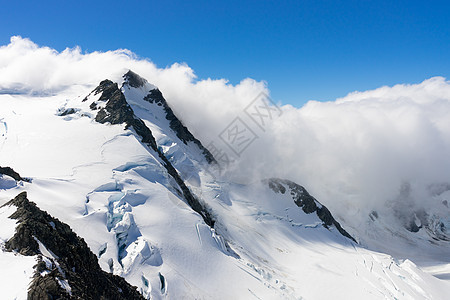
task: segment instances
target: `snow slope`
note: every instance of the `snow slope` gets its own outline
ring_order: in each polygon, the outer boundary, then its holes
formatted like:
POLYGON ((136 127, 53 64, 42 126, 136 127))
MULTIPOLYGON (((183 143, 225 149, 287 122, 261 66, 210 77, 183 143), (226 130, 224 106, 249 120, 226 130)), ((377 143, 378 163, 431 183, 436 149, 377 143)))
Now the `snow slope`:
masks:
MULTIPOLYGON (((134 113, 152 132, 158 151, 142 141, 135 128, 122 124, 101 124, 95 120, 98 112, 108 104, 100 93, 91 93, 92 88, 77 86, 53 96, 0 95, 0 118, 3 129, 0 142, 0 165, 12 167, 24 176, 33 178, 31 183, 15 183, 8 179, 0 180, 0 206, 25 190, 30 200, 71 227, 89 246, 98 257, 103 270, 122 276, 149 299, 362 299, 445 299, 450 290, 450 284, 423 271, 408 259, 398 260, 386 254, 367 250, 342 235, 334 225, 326 227, 316 213, 307 213, 295 203, 291 188, 283 182, 284 192, 275 190, 266 182, 257 181, 249 185, 223 181, 212 176, 207 170, 211 162, 201 145, 193 140, 178 126, 172 126, 163 103, 143 99, 157 88, 144 80, 136 84, 125 78, 118 86, 134 113), (179 184, 169 173, 161 154, 170 162, 192 193, 214 218, 214 227, 208 226, 204 217, 192 209, 179 184), (95 101, 96 109, 90 107, 95 101)), ((15 265, 1 273, 10 274, 16 268, 30 271, 33 261, 20 257, 15 265)), ((2 211, 0 224, 9 224, 8 231, 0 237, 4 240, 11 236, 12 222, 4 217, 10 212, 2 211)), ((23 288, 27 278, 23 276, 12 293, 24 298, 23 288)), ((13 254, 1 251, 0 260, 8 260, 13 254)), ((6 278, 0 281, 2 291, 10 284, 6 278)))
MULTIPOLYGON (((14 207, 5 206, 7 207, 0 207, 0 260, 1 270, 0 274, 1 290, 2 297, 5 299, 26 299, 28 286, 34 272, 33 266, 37 263, 36 257, 24 256, 14 253, 4 252, 4 243, 14 235, 16 225, 16 221, 8 218, 17 209, 14 207)), ((0 189, 6 189, 10 188, 10 184, 5 186, 0 180, 0 189)))

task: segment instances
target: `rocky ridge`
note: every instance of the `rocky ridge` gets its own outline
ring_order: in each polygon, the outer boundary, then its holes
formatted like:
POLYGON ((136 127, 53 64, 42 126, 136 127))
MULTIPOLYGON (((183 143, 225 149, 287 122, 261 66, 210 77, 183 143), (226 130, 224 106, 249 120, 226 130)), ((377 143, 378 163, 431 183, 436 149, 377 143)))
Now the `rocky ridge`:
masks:
POLYGON ((20 174, 13 170, 12 168, 8 167, 0 167, 0 175, 6 175, 12 177, 14 180, 19 181, 23 181, 28 182, 32 181, 30 179, 21 177, 20 174))
POLYGON ((34 276, 28 290, 28 299, 143 299, 142 295, 138 292, 136 288, 127 283, 123 278, 103 271, 99 266, 97 258, 90 250, 84 240, 75 234, 68 225, 61 222, 38 208, 35 203, 27 200, 27 192, 23 192, 3 206, 16 206, 17 210, 9 218, 18 220, 15 235, 5 243, 5 250, 17 252, 22 255, 31 256, 37 255, 38 259, 34 276))
POLYGON ((329 210, 312 196, 309 193, 304 187, 293 182, 288 180, 276 178, 272 178, 265 181, 274 192, 284 194, 289 191, 296 205, 302 209, 306 214, 316 213, 320 220, 322 221, 325 228, 329 228, 330 226, 334 226, 342 235, 350 239, 355 242, 357 241, 346 231, 342 227, 339 222, 336 221, 329 210))
MULTIPOLYGON (((141 142, 148 145, 151 149, 157 153, 167 171, 176 182, 182 195, 192 209, 201 215, 207 225, 213 228, 215 220, 209 208, 196 197, 188 188, 176 170, 166 157, 158 147, 155 139, 151 131, 142 120, 136 117, 133 110, 126 100, 125 96, 119 88, 117 84, 109 80, 103 80, 98 87, 93 90, 91 94, 97 95, 101 93, 100 98, 89 105, 92 110, 98 110, 95 119, 98 123, 125 124, 125 129, 132 128, 141 138, 141 142)), ((126 82, 130 82, 134 85, 142 83, 135 73, 130 73, 131 71, 124 75, 126 82)), ((87 101, 87 97, 82 101, 87 101)), ((182 124, 177 118, 179 124, 182 124)), ((197 142, 201 144, 197 139, 197 142)))

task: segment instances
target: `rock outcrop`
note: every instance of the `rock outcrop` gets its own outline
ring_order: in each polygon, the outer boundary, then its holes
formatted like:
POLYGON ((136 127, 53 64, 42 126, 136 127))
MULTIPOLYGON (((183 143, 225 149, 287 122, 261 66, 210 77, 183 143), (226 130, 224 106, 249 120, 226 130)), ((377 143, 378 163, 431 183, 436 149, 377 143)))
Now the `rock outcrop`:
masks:
POLYGON ((293 182, 292 181, 275 178, 272 178, 265 181, 274 192, 279 193, 285 194, 288 188, 291 195, 296 205, 302 209, 306 214, 316 213, 319 218, 323 223, 324 227, 328 228, 333 225, 342 235, 350 239, 355 242, 356 241, 349 233, 345 231, 339 223, 334 218, 329 210, 312 196, 308 192, 304 187, 293 182))
POLYGON ((6 250, 15 251, 23 255, 38 255, 38 263, 35 267, 35 274, 29 287, 28 299, 143 299, 142 295, 121 277, 105 272, 100 268, 97 258, 90 250, 84 240, 75 234, 68 225, 51 216, 37 207, 35 203, 28 200, 25 191, 4 205, 14 205, 18 209, 9 217, 18 221, 14 236, 5 243, 6 250))
POLYGON ((20 174, 13 170, 12 168, 8 167, 0 167, 0 174, 9 176, 13 178, 13 179, 17 181, 21 181, 30 182, 30 179, 21 177, 20 174))
MULTIPOLYGON (((175 132, 178 138, 184 143, 192 142, 199 147, 208 163, 216 163, 216 161, 212 154, 206 149, 198 139, 194 137, 188 129, 176 116, 171 108, 168 104, 163 95, 159 89, 155 88, 155 89, 150 90, 148 94, 144 98, 144 100, 150 103, 155 104, 162 107, 166 114, 166 119, 170 121, 169 125, 171 129, 175 132)), ((135 88, 142 87, 147 81, 135 73, 130 70, 124 76, 124 84, 127 84, 135 88)))

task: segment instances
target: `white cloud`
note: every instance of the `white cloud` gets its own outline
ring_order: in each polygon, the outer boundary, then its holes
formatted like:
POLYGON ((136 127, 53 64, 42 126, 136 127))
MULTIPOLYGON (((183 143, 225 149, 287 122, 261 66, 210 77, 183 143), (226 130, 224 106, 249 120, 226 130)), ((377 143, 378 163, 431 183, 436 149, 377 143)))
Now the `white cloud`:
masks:
MULTIPOLYGON (((87 85, 90 89, 105 78, 117 80, 127 69, 131 69, 159 87, 176 113, 205 145, 214 140, 220 147, 226 148, 216 136, 238 115, 260 136, 242 155, 233 174, 234 178, 255 179, 276 176, 291 179, 303 185, 320 200, 334 210, 343 214, 351 207, 366 212, 396 198, 403 182, 410 182, 419 195, 431 182, 450 182, 450 83, 441 77, 435 77, 413 85, 399 85, 363 92, 356 92, 332 102, 310 102, 300 109, 284 104, 282 116, 270 122, 264 133, 243 113, 243 109, 262 91, 269 93, 265 83, 246 78, 236 85, 231 85, 225 80, 197 79, 193 70, 185 64, 176 63, 166 68, 159 68, 148 60, 138 58, 129 50, 83 53, 80 48, 66 49, 62 53, 46 47, 40 47, 27 39, 13 37, 10 44, 0 48, 0 91, 28 91, 40 92, 57 91, 73 84, 87 85)), ((417 201, 426 200, 416 196, 417 201)))
POLYGON ((414 85, 397 85, 393 87, 383 87, 372 91, 356 92, 333 102, 310 102, 300 109, 284 106, 284 115, 273 123, 273 130, 265 145, 257 148, 270 149, 275 157, 274 164, 264 166, 269 170, 280 170, 279 176, 287 176, 306 185, 310 191, 337 211, 345 212, 348 207, 356 207, 365 213, 397 197, 403 182, 410 182, 417 198, 411 200, 416 205, 427 206, 430 199, 425 197, 425 190, 432 182, 450 182, 450 83, 441 77, 436 77, 414 85), (270 139, 279 141, 274 145, 270 145, 270 139), (277 161, 281 161, 281 168, 276 167, 277 161))

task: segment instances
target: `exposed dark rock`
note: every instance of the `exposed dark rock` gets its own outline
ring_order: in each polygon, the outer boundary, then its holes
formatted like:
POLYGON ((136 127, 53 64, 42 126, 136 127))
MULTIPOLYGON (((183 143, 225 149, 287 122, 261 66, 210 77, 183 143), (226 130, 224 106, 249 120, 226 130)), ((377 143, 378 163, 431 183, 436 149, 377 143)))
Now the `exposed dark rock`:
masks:
POLYGON ((159 89, 155 89, 150 91, 146 97, 144 97, 144 100, 158 105, 163 107, 163 108, 166 113, 166 119, 170 121, 169 127, 175 132, 178 138, 184 143, 192 142, 198 146, 202 152, 206 159, 208 163, 217 163, 215 159, 211 153, 202 145, 200 141, 193 136, 190 132, 175 115, 172 110, 167 103, 160 90, 159 89))
POLYGON ((133 111, 127 102, 124 95, 118 88, 117 84, 111 82, 103 81, 103 91, 99 101, 107 101, 105 107, 100 109, 96 116, 95 120, 100 123, 108 123, 114 124, 131 123, 135 117, 133 111))
POLYGON ((147 81, 141 77, 137 74, 130 70, 123 76, 124 80, 124 84, 127 84, 131 86, 131 87, 138 88, 144 86, 144 85, 147 81))
POLYGON ((165 157, 162 153, 158 148, 156 142, 156 141, 151 131, 145 124, 142 120, 138 118, 135 118, 125 125, 128 127, 133 127, 133 128, 139 136, 141 136, 142 140, 141 141, 157 152, 160 157, 165 157))
POLYGON ((127 102, 125 97, 116 84, 108 80, 103 80, 100 84, 92 93, 97 93, 102 92, 99 101, 106 101, 106 105, 96 115, 95 120, 100 123, 125 124, 125 128, 133 128, 138 135, 142 138, 142 142, 146 144, 156 152, 161 159, 168 173, 174 178, 187 202, 193 210, 200 214, 207 225, 213 227, 215 222, 213 217, 209 210, 192 194, 176 170, 173 166, 157 146, 156 141, 151 131, 142 120, 135 116, 134 112, 127 102))
POLYGON ((45 276, 40 276, 38 272, 33 278, 29 288, 28 295, 27 299, 71 299, 70 295, 60 286, 55 278, 59 276, 55 269, 53 272, 45 276))
POLYGON ((97 110, 97 103, 96 102, 92 102, 89 107, 90 107, 91 110, 97 110))
POLYGON ((268 180, 267 182, 270 188, 277 193, 285 194, 284 193, 286 192, 286 188, 285 187, 281 182, 274 180, 268 180))
POLYGON ((418 232, 422 227, 422 225, 418 226, 415 221, 414 219, 411 219, 409 223, 405 225, 405 227, 408 231, 413 232, 418 232))
MULTIPOLYGON (((179 139, 184 143, 192 142, 199 147, 208 163, 217 163, 212 154, 202 145, 200 141, 193 136, 190 132, 175 115, 159 89, 154 89, 149 91, 148 95, 144 97, 144 100, 162 107, 166 113, 166 119, 170 121, 169 126, 176 134, 179 139)), ((123 76, 124 80, 124 84, 127 84, 132 87, 137 88, 144 86, 144 84, 148 81, 130 70, 123 76)), ((107 91, 112 83, 110 80, 106 83, 105 79, 95 91, 93 92, 102 90, 107 91), (104 83, 102 88, 102 83, 104 83)), ((115 91, 101 96, 100 100, 105 99, 113 99, 115 91)), ((121 103, 123 102, 116 99, 114 102, 121 103)), ((108 113, 112 113, 112 110, 107 108, 108 113)), ((116 85, 114 88, 120 91, 116 85)), ((115 125, 119 123, 111 123, 115 125)), ((116 107, 112 109, 118 109, 116 107)), ((110 122, 108 119, 106 122, 110 122)))
POLYGON ((136 288, 127 283, 123 278, 103 271, 99 266, 97 258, 90 250, 84 240, 76 235, 69 226, 52 217, 47 213, 39 209, 36 204, 28 200, 25 191, 4 205, 14 205, 18 209, 9 217, 18 221, 15 235, 5 243, 5 248, 10 251, 16 251, 24 255, 39 255, 40 259, 36 267, 35 275, 29 287, 28 299, 143 299, 136 288), (42 261, 42 254, 37 241, 41 242, 54 256, 46 259, 52 261, 52 268, 42 261), (71 295, 61 287, 60 282, 66 280, 71 290, 71 295))
POLYGON ((436 221, 435 219, 435 222, 430 223, 425 226, 426 232, 435 240, 446 241, 450 241, 450 236, 448 231, 445 225, 442 221, 436 221))
POLYGON ((315 212, 321 221, 322 221, 325 228, 328 228, 333 225, 342 235, 350 239, 355 242, 357 241, 349 234, 342 227, 334 218, 328 209, 307 192, 305 188, 291 181, 276 178, 272 178, 265 181, 274 192, 284 194, 286 191, 285 185, 290 189, 290 193, 293 198, 296 205, 301 208, 305 213, 309 214, 315 212))
POLYGON ((73 108, 66 108, 68 109, 63 109, 56 114, 59 116, 65 116, 73 114, 77 112, 77 110, 73 108))
POLYGON ((95 96, 96 95, 102 93, 99 99, 101 101, 107 101, 118 88, 117 84, 109 80, 103 80, 96 89, 95 88, 93 92, 95 96))
POLYGON ((14 180, 19 181, 31 182, 31 180, 30 179, 21 177, 19 173, 15 172, 12 168, 8 167, 0 167, 0 174, 9 176, 13 178, 14 180))
POLYGON ((81 101, 83 102, 87 101, 92 94, 96 95, 100 93, 102 93, 102 94, 99 100, 104 101, 108 99, 117 88, 117 84, 115 84, 110 80, 105 80, 101 81, 99 85, 88 95, 81 101))
POLYGON ((409 214, 405 214, 400 220, 404 223, 404 227, 409 231, 415 233, 423 230, 429 235, 432 240, 437 241, 450 241, 450 236, 447 231, 446 225, 442 222, 440 217, 434 215, 430 215, 423 209, 416 209, 413 213, 409 214))
POLYGON ((168 172, 175 180, 181 189, 184 197, 191 208, 195 211, 201 215, 206 224, 213 228, 214 228, 215 220, 212 214, 208 208, 204 205, 191 193, 189 189, 185 184, 174 167, 170 163, 164 155, 159 151, 158 151, 161 158, 164 162, 164 165, 168 172))
POLYGON ((406 229, 407 229, 412 232, 417 232, 423 227, 428 225, 428 215, 424 209, 419 209, 414 212, 414 214, 410 217, 409 224, 406 224, 406 229), (419 225, 416 224, 417 220, 419 223, 419 225))
POLYGON ((162 294, 164 294, 166 290, 166 284, 165 277, 160 273, 159 272, 160 285, 160 289, 162 294))
MULTIPOLYGON (((425 209, 420 207, 420 201, 414 198, 411 185, 408 181, 401 184, 399 194, 393 203, 392 208, 396 217, 406 230, 414 233, 418 232, 423 228, 425 228, 430 237, 435 240, 443 239, 443 240, 447 239, 443 233, 435 225, 437 224, 429 224, 429 216, 425 209)), ((441 194, 449 189, 449 183, 441 183, 428 186, 428 192, 430 193, 430 197, 437 196, 441 194)))

